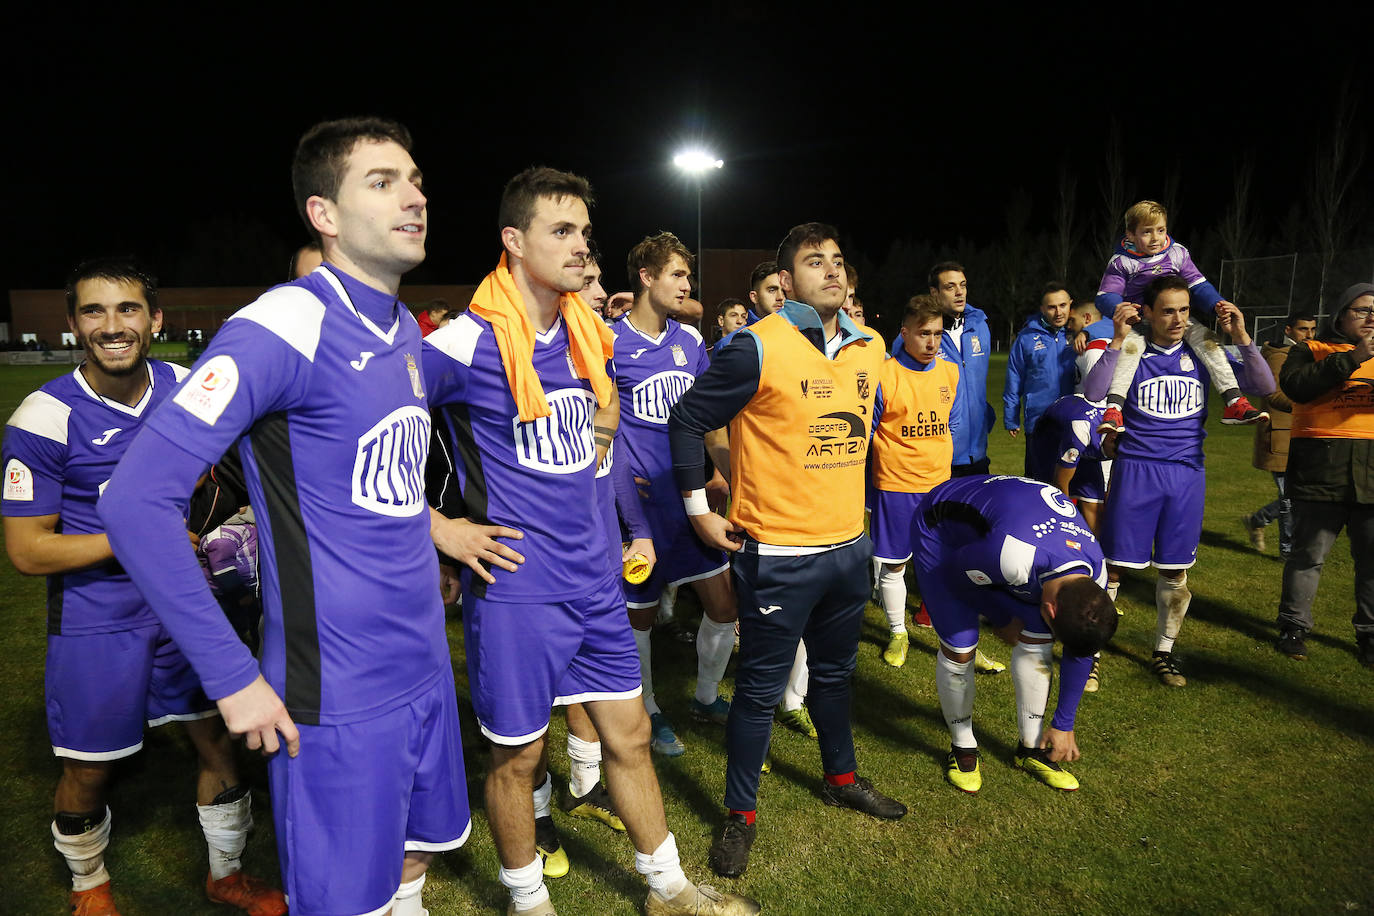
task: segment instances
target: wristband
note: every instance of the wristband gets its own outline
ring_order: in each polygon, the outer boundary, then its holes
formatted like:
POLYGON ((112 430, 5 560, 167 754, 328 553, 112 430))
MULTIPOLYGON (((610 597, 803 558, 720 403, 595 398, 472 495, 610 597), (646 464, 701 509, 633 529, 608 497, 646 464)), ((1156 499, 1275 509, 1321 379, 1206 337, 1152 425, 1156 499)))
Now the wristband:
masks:
POLYGON ((705 515, 711 512, 704 489, 696 489, 682 498, 687 516, 705 515))

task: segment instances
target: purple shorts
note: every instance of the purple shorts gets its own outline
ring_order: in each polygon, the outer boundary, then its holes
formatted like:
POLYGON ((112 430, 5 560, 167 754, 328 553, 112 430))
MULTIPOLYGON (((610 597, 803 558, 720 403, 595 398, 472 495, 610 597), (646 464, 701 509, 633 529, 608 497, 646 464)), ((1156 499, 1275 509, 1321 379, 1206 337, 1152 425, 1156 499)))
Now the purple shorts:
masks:
POLYGON ((199 719, 219 715, 214 703, 206 697, 192 668, 160 624, 126 631, 49 636, 46 662, 45 691, 48 725, 53 750, 56 756, 95 761, 117 759, 134 754, 142 747, 144 728, 169 722, 199 719))
POLYGON ((541 604, 492 601, 464 593, 463 619, 471 698, 482 733, 494 743, 516 747, 537 739, 547 730, 552 705, 638 697, 642 691, 639 660, 618 579, 608 578, 588 596, 571 601, 541 604))
POLYGON ((1113 464, 1110 497, 1107 501, 1101 535, 1102 550, 1109 564, 1130 568, 1186 569, 1194 565, 1203 524, 1205 488, 1205 471, 1175 463, 1119 458, 1113 464))
POLYGON ((675 492, 663 500, 647 500, 641 504, 651 530, 657 562, 649 578, 637 585, 626 582, 623 586, 626 603, 631 608, 645 608, 657 604, 666 586, 688 583, 728 572, 730 565, 723 551, 708 547, 699 540, 687 517, 680 497, 675 492))
POLYGON ((300 753, 295 759, 282 752, 270 759, 269 774, 281 872, 292 912, 320 916, 348 916, 385 912, 400 884, 404 851, 447 851, 463 845, 471 828, 455 689, 451 671, 446 667, 433 683, 405 705, 363 721, 321 726, 300 725, 300 753))
POLYGON ((874 490, 871 502, 870 532, 875 560, 892 565, 905 563, 912 556, 913 546, 912 522, 917 510, 926 495, 922 494, 874 490))
POLYGON ((940 641, 952 651, 969 651, 978 645, 980 617, 985 617, 995 627, 1003 626, 1014 618, 1022 620, 1024 635, 1052 639, 1049 627, 1041 617, 1039 605, 1023 601, 998 588, 976 585, 970 580, 955 557, 946 554, 943 543, 926 537, 916 542, 912 562, 920 594, 940 641))
POLYGON ((1078 500, 1100 503, 1105 501, 1111 465, 1111 460, 1083 459, 1079 463, 1069 486, 1069 495, 1078 500))

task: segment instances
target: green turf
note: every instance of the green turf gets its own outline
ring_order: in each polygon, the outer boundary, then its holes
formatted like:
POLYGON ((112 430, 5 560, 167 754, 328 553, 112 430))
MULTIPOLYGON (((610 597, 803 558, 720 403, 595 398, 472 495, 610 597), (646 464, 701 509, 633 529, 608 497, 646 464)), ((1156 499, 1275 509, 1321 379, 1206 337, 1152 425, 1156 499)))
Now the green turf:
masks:
MULTIPOLYGON (((914 629, 909 662, 899 671, 881 664, 885 618, 870 606, 860 652, 855 714, 860 771, 912 809, 900 823, 884 823, 822 805, 816 791, 818 759, 814 743, 781 728, 774 732, 772 774, 763 778, 756 854, 743 879, 716 882, 757 896, 772 914, 901 914, 935 912, 1328 913, 1374 909, 1369 827, 1374 820, 1374 674, 1355 663, 1350 626, 1352 565, 1344 536, 1331 554, 1317 601, 1309 662, 1296 663, 1276 654, 1270 643, 1281 569, 1272 545, 1266 557, 1251 552, 1236 519, 1274 495, 1269 476, 1249 467, 1251 431, 1213 425, 1208 443, 1208 510, 1198 564, 1189 576, 1195 599, 1177 648, 1190 685, 1174 692, 1156 685, 1146 670, 1154 624, 1152 580, 1137 574, 1123 588, 1124 621, 1105 658, 1102 691, 1082 701, 1077 737, 1085 758, 1072 768, 1084 786, 1076 795, 1057 794, 1009 766, 1016 738, 1011 678, 979 676, 975 721, 984 752, 984 791, 972 798, 943 784, 941 761, 948 744, 933 688, 933 633, 914 629)), ((0 705, 0 849, 0 913, 62 913, 67 876, 47 833, 57 767, 48 748, 42 703, 43 583, 0 570, 0 636, 7 648, 3 670, 10 700, 0 705)), ((121 765, 113 793, 114 837, 108 860, 124 915, 223 912, 203 901, 204 849, 192 810, 193 762, 188 744, 172 726, 150 733, 144 752, 121 765)), ((705 858, 724 786, 721 729, 693 724, 686 713, 694 676, 693 647, 655 637, 656 692, 690 748, 683 758, 655 760, 685 867, 699 881, 708 878, 705 858)), ((424 894, 433 915, 504 910, 505 896, 479 799, 486 757, 461 692, 465 687, 460 624, 449 625, 469 749, 469 789, 478 810, 467 847, 438 859, 424 894)), ((627 840, 600 825, 558 817, 574 870, 550 888, 563 914, 635 913, 644 895, 627 840)), ((8 413, 30 389, 63 369, 24 367, 0 370, 0 412, 8 413)), ((254 801, 259 821, 246 858, 251 870, 276 877, 266 791, 254 801)), ((998 428, 991 439, 994 470, 1020 470, 1022 445, 998 428)), ((563 718, 556 716, 550 733, 557 790, 566 786, 563 718)), ((245 757, 254 785, 266 783, 262 763, 245 757)), ((994 360, 992 388, 1000 391, 1002 363, 994 360)), ((694 600, 684 596, 679 615, 693 616, 694 600)), ((1008 649, 984 642, 991 654, 1006 661, 1008 649)))

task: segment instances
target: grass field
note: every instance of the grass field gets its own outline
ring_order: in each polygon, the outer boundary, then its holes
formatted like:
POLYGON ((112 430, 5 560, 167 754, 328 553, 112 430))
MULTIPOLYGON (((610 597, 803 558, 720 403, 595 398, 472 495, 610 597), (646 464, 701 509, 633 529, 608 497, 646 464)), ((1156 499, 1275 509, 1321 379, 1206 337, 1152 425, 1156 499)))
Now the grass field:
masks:
MULTIPOLYGON (((819 766, 814 743, 786 730, 775 730, 772 774, 762 780, 757 844, 749 871, 738 881, 716 881, 756 896, 771 914, 1026 913, 1330 913, 1374 910, 1374 845, 1374 674, 1355 663, 1351 631, 1352 569, 1347 539, 1341 537, 1325 570, 1307 662, 1293 662, 1272 650, 1272 629, 1282 567, 1271 548, 1263 557, 1250 550, 1237 519, 1274 495, 1270 477, 1249 466, 1251 431, 1213 425, 1208 442, 1209 482, 1205 531, 1190 585, 1195 596, 1177 648, 1190 684, 1180 691, 1159 687, 1146 670, 1154 624, 1153 579, 1137 574, 1122 589, 1122 627, 1105 657, 1102 691, 1084 698, 1078 720, 1080 792, 1059 795, 1009 766, 1016 736, 1010 676, 979 677, 975 720, 984 753, 984 790, 976 797, 961 795, 942 781, 942 760, 949 743, 934 691, 932 631, 914 629, 912 654, 904 669, 888 669, 879 658, 887 630, 879 608, 868 609, 855 688, 855 719, 860 771, 912 809, 902 822, 884 823, 822 805, 817 794, 819 766)), ((0 564, 0 633, 7 698, 0 706, 0 913, 64 913, 67 872, 49 839, 51 796, 58 769, 48 747, 43 708, 43 585, 0 564)), ((187 741, 171 726, 150 732, 144 751, 120 766, 112 797, 114 836, 107 859, 124 916, 223 912, 203 899, 204 847, 192 810, 193 758, 187 741)), ((721 730, 692 724, 686 712, 695 672, 693 648, 656 637, 656 694, 690 748, 680 759, 655 761, 688 875, 707 880, 706 851, 720 812, 724 764, 721 730)), ((432 915, 504 911, 506 899, 480 801, 486 756, 465 700, 461 626, 453 620, 450 632, 465 724, 475 824, 467 846, 436 861, 424 897, 432 915)), ((599 825, 559 818, 574 870, 550 886, 554 901, 566 916, 637 912, 645 893, 627 840, 599 825)), ((259 821, 246 857, 250 869, 275 878, 276 868, 263 763, 245 756, 259 821)), ((0 368, 0 412, 7 416, 23 396, 59 369, 0 368)), ((992 438, 993 470, 1019 471, 1022 445, 998 428, 992 438)), ((550 732, 556 788, 566 787, 563 724, 558 715, 550 732)), ((1006 661, 1008 648, 984 642, 991 654, 1006 661)), ((1002 364, 995 363, 991 388, 1000 393, 1002 364)), ((684 596, 679 615, 692 616, 696 604, 684 596)))

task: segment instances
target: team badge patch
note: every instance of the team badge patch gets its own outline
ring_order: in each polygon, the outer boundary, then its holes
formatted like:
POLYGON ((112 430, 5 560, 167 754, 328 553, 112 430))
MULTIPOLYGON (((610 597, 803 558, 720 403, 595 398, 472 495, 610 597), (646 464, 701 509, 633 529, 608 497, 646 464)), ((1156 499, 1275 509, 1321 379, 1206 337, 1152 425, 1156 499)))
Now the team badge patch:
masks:
POLYGON ((673 344, 670 348, 675 365, 682 366, 686 366, 688 362, 687 357, 681 345, 673 344))
POLYGON ((966 574, 973 583, 980 586, 990 585, 992 581, 990 577, 985 573, 979 570, 966 570, 966 574))
POLYGON ((225 353, 209 359, 201 368, 185 381, 172 400, 191 414, 209 425, 213 426, 233 398, 239 382, 239 371, 233 358, 225 353))
POLYGON ((872 394, 867 372, 861 370, 856 372, 856 381, 858 397, 862 400, 868 400, 872 394))
POLYGON ((16 458, 12 458, 6 466, 3 499, 13 501, 33 501, 34 495, 32 475, 29 468, 16 458))
POLYGON ((570 348, 565 350, 565 358, 571 377, 575 379, 579 377, 578 376, 575 364, 573 360, 570 348))
POLYGON ((424 398, 425 395, 420 375, 416 361, 413 355, 409 354, 405 354, 404 358, 413 393, 418 398, 424 398))
POLYGON ((1180 358, 1180 368, 1184 371, 1193 371, 1194 367, 1193 361, 1189 355, 1183 354, 1180 358))
POLYGON ((940 386, 939 391, 941 403, 946 405, 950 403, 952 399, 949 387, 947 386, 940 386))
POLYGON ((970 338, 971 342, 971 355, 982 355, 983 352, 981 343, 977 337, 974 336, 970 338))

